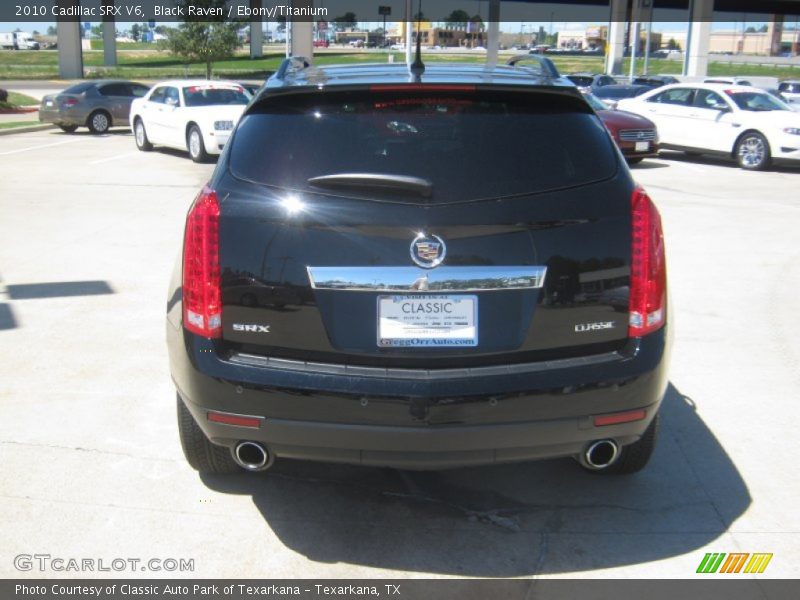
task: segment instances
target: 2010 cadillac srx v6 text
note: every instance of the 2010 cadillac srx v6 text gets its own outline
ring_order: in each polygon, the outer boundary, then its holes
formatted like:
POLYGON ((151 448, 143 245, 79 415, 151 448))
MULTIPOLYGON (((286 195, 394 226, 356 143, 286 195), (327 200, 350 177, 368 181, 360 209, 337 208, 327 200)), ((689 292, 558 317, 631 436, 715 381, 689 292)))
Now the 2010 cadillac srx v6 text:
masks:
POLYGON ((415 469, 431 469, 572 456, 586 469, 602 473, 630 473, 645 467, 655 444, 659 407, 666 388, 670 341, 664 244, 659 213, 647 193, 636 184, 608 132, 579 91, 544 58, 529 58, 494 68, 451 64, 425 68, 389 64, 315 68, 295 59, 287 61, 248 105, 208 182, 187 213, 182 255, 173 274, 167 311, 167 334, 172 376, 176 386, 179 429, 187 461, 201 472, 261 471, 279 457, 415 469))

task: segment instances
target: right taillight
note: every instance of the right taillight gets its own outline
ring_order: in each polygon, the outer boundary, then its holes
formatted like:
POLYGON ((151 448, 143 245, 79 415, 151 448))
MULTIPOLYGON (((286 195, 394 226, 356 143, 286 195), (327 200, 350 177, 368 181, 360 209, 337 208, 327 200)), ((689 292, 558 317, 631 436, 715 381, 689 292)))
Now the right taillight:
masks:
POLYGON ((664 242, 660 215, 652 201, 642 188, 636 187, 631 198, 632 220, 632 250, 630 280, 629 313, 629 337, 639 337, 655 331, 664 325, 666 316, 666 266, 664 242))
POLYGON ((222 311, 220 277, 219 250, 219 222, 220 208, 216 192, 206 186, 195 200, 187 216, 185 229, 183 259, 183 322, 185 329, 208 338, 221 338, 221 316, 222 311))

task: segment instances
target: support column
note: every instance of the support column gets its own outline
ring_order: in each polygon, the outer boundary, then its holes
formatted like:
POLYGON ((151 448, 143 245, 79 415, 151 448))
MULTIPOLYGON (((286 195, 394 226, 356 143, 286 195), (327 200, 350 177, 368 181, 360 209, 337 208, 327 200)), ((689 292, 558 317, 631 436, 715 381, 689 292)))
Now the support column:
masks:
MULTIPOLYGON (((116 29, 115 18, 109 14, 103 16, 103 24, 102 29, 103 33, 104 53, 104 66, 117 66, 116 29)), ((114 0, 103 0, 103 7, 114 7, 114 0)))
POLYGON ((705 77, 707 73, 711 30, 711 22, 714 0, 692 0, 690 7, 690 16, 689 35, 687 39, 686 61, 684 70, 684 74, 691 77, 705 77))
POLYGON ((500 0, 490 0, 489 4, 488 25, 487 56, 487 67, 492 68, 496 66, 498 61, 499 45, 499 33, 500 11, 500 0))
MULTIPOLYGON (((79 79, 84 77, 82 55, 80 28, 80 21, 57 20, 57 39, 59 63, 59 77, 63 79, 79 79)), ((61 7, 72 6, 76 6, 80 3, 76 0, 69 2, 62 2, 61 7)))
POLYGON ((625 31, 627 23, 627 6, 628 4, 626 0, 610 0, 610 13, 605 62, 605 73, 612 75, 618 75, 622 73, 622 64, 624 55, 625 37, 625 31))
MULTIPOLYGON (((259 16, 251 18, 249 29, 250 29, 250 58, 253 59, 263 57, 263 43, 264 39, 263 32, 262 18, 259 16)), ((256 12, 262 8, 262 0, 250 0, 250 8, 256 12)))
MULTIPOLYGON (((288 56, 299 56, 307 58, 310 60, 313 58, 313 25, 311 17, 305 17, 310 20, 300 20, 290 19, 289 25, 291 29, 288 52, 288 56)), ((293 0, 292 7, 296 8, 300 8, 304 7, 313 8, 313 0, 293 0)))
POLYGON ((772 15, 771 20, 768 24, 767 35, 769 42, 769 56, 778 56, 781 54, 782 46, 782 39, 784 20, 784 15, 772 15))
POLYGON ((406 0, 406 15, 405 38, 405 44, 406 64, 410 67, 413 61, 413 33, 414 26, 413 15, 412 0, 406 0))

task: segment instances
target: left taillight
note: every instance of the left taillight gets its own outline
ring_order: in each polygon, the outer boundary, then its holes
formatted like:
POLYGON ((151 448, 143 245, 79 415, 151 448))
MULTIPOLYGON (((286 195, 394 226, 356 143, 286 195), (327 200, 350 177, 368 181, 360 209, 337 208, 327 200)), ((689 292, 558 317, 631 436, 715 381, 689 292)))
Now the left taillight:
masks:
POLYGON ((667 290, 665 249, 660 215, 655 205, 643 189, 637 187, 633 192, 631 200, 632 224, 632 249, 630 283, 629 316, 629 337, 637 337, 651 333, 662 327, 666 320, 666 294, 667 290))
POLYGON ((220 209, 217 195, 215 191, 206 186, 196 198, 187 216, 184 239, 183 258, 183 324, 186 329, 196 334, 209 338, 221 338, 221 321, 222 313, 219 254, 219 223, 220 209))

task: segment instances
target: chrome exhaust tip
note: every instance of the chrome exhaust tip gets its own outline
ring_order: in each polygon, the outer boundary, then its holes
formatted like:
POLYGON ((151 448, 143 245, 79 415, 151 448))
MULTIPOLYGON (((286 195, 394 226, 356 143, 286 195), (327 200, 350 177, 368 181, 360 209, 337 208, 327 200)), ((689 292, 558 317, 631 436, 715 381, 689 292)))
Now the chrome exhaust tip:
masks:
POLYGON ((581 456, 580 461, 583 466, 592 470, 601 470, 610 466, 619 458, 619 446, 614 440, 607 439, 591 442, 581 456))
POLYGON ((260 443, 249 441, 241 441, 232 450, 233 459, 239 466, 248 471, 254 472, 263 471, 271 467, 274 461, 274 456, 260 443))

